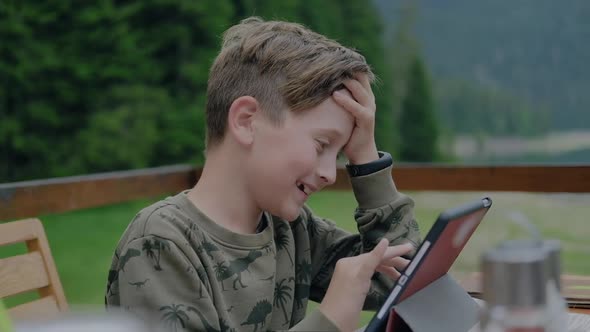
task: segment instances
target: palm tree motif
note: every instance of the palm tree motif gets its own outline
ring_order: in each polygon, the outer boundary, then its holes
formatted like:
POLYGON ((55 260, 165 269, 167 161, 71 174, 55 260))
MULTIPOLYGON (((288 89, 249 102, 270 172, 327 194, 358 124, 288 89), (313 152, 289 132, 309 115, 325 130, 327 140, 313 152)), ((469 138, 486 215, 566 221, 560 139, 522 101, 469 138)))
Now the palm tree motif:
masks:
POLYGON ((285 278, 280 281, 279 283, 275 283, 274 300, 273 302, 275 307, 279 307, 283 312, 285 318, 285 322, 283 325, 289 325, 289 320, 287 316, 286 307, 285 309, 286 302, 292 298, 291 293, 292 288, 286 284, 284 285, 282 284, 288 280, 285 278))
POLYGON ((193 223, 192 223, 188 226, 187 226, 184 232, 184 233, 186 237, 189 241, 196 237, 197 225, 193 223))
POLYGON ((149 259, 154 260, 155 260, 155 257, 154 248, 150 239, 144 239, 142 243, 142 250, 145 251, 146 254, 149 259))
POLYGON ((225 262, 217 262, 214 268, 215 273, 217 281, 221 281, 222 289, 224 292, 225 290, 223 281, 231 276, 231 272, 228 267, 223 263, 225 262))
POLYGON ((307 224, 307 229, 308 233, 310 236, 310 238, 314 238, 319 235, 321 230, 320 229, 317 225, 316 220, 312 218, 312 219, 309 220, 307 224))
POLYGON ((292 267, 294 264, 293 259, 292 259, 288 249, 290 243, 290 239, 287 232, 289 227, 284 223, 279 223, 277 227, 277 232, 275 238, 275 242, 277 250, 285 250, 290 260, 292 267))
POLYGON ((157 266, 156 270, 163 270, 160 266, 161 251, 170 250, 170 245, 168 241, 163 239, 159 239, 155 238, 153 242, 155 250, 157 250, 157 266))
POLYGON ((168 241, 163 239, 154 238, 152 243, 152 241, 148 239, 145 239, 142 244, 142 250, 144 250, 149 258, 155 263, 154 268, 158 271, 163 271, 160 265, 161 253, 162 251, 170 249, 170 245, 168 241))
POLYGON ((188 314, 187 316, 186 312, 181 308, 185 306, 182 304, 173 304, 169 305, 160 307, 159 311, 163 311, 162 319, 163 319, 165 324, 169 326, 173 330, 171 331, 176 331, 179 326, 184 329, 186 327, 186 323, 189 319, 188 314))
POLYGON ((306 260, 305 260, 300 263, 297 264, 296 269, 296 281, 299 283, 303 283, 311 279, 312 265, 306 260))

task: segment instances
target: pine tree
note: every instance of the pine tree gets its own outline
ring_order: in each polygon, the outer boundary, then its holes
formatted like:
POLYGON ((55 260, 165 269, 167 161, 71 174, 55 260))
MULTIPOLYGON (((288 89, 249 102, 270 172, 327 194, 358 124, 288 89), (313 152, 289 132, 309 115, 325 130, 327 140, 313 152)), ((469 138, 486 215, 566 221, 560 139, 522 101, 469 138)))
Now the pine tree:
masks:
POLYGON ((402 108, 399 121, 400 131, 400 157, 403 161, 422 162, 429 162, 437 160, 439 156, 438 151, 438 141, 439 131, 436 116, 434 112, 434 107, 430 84, 424 64, 420 57, 415 56, 408 70, 407 87, 406 93, 401 104, 402 108))

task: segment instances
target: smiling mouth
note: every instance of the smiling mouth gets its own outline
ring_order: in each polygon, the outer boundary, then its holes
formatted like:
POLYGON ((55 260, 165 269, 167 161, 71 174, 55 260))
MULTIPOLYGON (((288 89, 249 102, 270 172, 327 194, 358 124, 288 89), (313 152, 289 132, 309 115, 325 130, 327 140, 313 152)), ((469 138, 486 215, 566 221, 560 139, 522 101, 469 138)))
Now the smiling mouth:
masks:
POLYGON ((312 192, 308 189, 307 189, 303 183, 297 183, 297 186, 299 190, 303 192, 306 196, 309 196, 312 192))

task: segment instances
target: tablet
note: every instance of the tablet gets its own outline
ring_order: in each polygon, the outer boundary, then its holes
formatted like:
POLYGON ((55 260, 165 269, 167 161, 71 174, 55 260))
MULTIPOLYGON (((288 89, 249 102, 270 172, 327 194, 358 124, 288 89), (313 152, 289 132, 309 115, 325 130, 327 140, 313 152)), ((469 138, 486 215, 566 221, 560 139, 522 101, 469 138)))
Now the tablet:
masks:
POLYGON ((489 197, 485 197, 442 212, 418 248, 416 253, 395 284, 385 302, 366 327, 365 332, 380 332, 384 330, 392 307, 446 274, 493 203, 489 197))

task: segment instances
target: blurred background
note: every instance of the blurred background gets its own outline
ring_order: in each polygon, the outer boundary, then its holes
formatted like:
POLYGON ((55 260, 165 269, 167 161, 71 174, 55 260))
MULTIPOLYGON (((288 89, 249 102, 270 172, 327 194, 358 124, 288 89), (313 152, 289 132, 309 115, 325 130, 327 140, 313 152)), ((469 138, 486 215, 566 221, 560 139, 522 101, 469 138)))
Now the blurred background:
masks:
POLYGON ((300 22, 363 53, 381 80, 375 87, 378 103, 377 139, 380 149, 391 151, 401 161, 504 162, 590 162, 590 67, 585 62, 589 59, 590 5, 585 0, 569 1, 567 5, 550 0, 496 1, 435 1, 255 0, 62 1, 0 1, 0 182, 5 182, 203 161, 205 93, 209 66, 219 50, 221 32, 249 15, 300 22))
MULTIPOLYGON (((382 0, 225 0, 65 1, 0 0, 0 183, 177 164, 203 164, 205 93, 209 67, 218 52, 223 31, 243 18, 254 15, 269 19, 294 20, 363 53, 380 79, 374 88, 377 99, 377 142, 380 149, 390 151, 397 161, 471 164, 560 163, 590 163, 590 42, 590 2, 583 0, 560 1, 550 0, 493 1, 445 0, 402 1, 382 0)), ((122 232, 137 211, 161 197, 42 217, 69 303, 101 304, 111 255, 122 232)), ((506 212, 517 209, 532 219, 546 236, 563 240, 565 269, 567 273, 590 274, 589 195, 494 194, 496 206, 456 266, 463 271, 477 270, 480 251, 516 232, 507 220, 506 212)), ((351 192, 321 192, 309 201, 315 211, 354 232, 356 227, 352 215, 356 204, 351 192)), ((439 211, 479 195, 475 193, 419 193, 408 193, 415 198, 421 230, 426 233, 439 211)))

